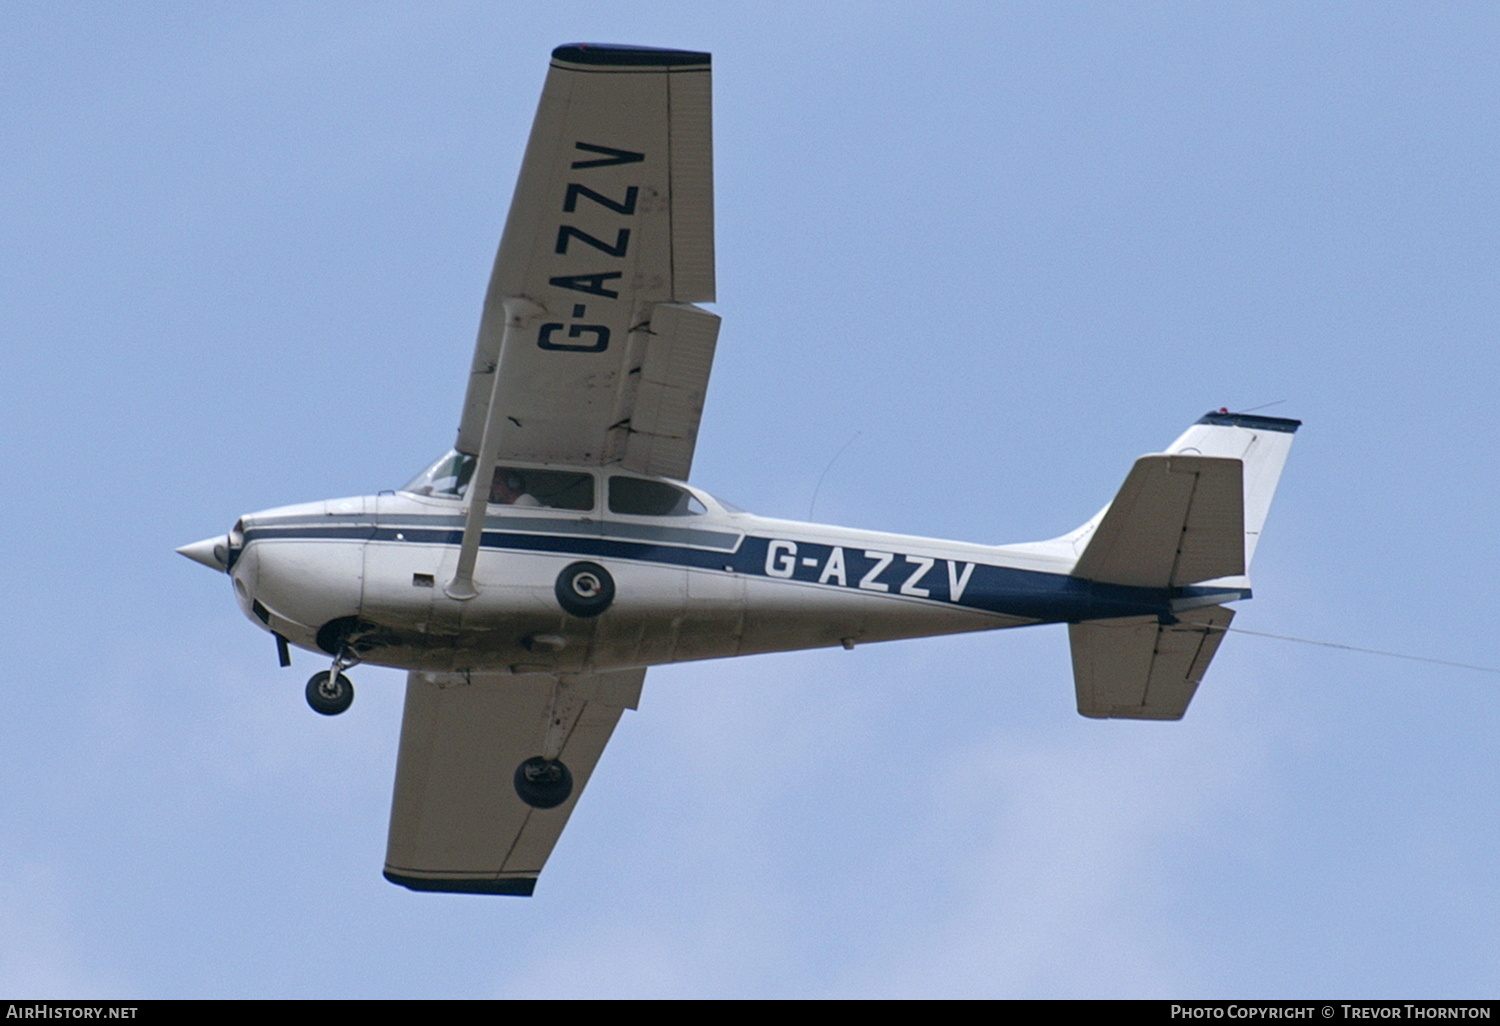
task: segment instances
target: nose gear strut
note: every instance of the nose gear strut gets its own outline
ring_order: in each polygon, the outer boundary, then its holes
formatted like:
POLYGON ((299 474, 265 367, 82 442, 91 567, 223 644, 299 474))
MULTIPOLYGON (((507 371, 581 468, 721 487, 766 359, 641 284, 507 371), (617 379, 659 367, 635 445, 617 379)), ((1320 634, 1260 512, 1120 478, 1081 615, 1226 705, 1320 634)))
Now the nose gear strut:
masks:
POLYGON ((358 662, 358 657, 352 655, 347 648, 342 648, 333 661, 331 670, 318 672, 308 682, 305 693, 307 702, 314 711, 327 716, 339 715, 347 710, 354 700, 354 689, 352 683, 342 671, 358 662))

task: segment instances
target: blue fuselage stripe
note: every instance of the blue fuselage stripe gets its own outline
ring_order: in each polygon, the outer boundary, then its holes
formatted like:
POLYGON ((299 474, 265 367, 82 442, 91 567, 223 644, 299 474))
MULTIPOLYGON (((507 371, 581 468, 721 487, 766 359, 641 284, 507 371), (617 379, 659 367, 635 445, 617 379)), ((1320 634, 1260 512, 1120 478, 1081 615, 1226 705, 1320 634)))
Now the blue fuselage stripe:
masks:
MULTIPOLYGON (((623 560, 800 582, 883 594, 1042 621, 1064 622, 1167 613, 1174 592, 1097 583, 1065 575, 980 563, 866 550, 863 545, 849 546, 747 535, 735 551, 716 551, 682 546, 585 536, 484 531, 481 542, 483 549, 545 553, 623 560)), ((459 529, 340 524, 317 527, 306 525, 250 528, 245 535, 247 545, 259 540, 356 540, 391 544, 459 546, 463 535, 459 529)))

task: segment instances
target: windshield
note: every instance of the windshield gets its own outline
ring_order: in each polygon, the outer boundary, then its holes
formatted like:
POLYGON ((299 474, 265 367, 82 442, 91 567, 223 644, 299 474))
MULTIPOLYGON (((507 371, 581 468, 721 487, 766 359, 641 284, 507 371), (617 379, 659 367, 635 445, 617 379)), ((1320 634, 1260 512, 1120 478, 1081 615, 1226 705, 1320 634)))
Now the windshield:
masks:
POLYGON ((451 450, 410 481, 400 490, 420 495, 432 495, 458 497, 464 493, 474 468, 475 458, 451 450))

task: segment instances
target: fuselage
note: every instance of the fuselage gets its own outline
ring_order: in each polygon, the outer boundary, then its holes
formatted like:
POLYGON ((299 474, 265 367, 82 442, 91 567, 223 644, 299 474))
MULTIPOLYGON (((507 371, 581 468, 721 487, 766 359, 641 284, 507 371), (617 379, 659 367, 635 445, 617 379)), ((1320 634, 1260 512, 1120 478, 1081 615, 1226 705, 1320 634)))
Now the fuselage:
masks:
MULTIPOLYGON (((461 600, 447 595, 462 538, 465 503, 459 496, 399 491, 278 508, 246 516, 226 542, 237 601, 251 619, 301 648, 335 654, 342 649, 366 662, 414 670, 505 669, 573 673, 1058 622, 1170 613, 1175 592, 1097 584, 1068 575, 1075 555, 1064 546, 987 546, 765 518, 733 510, 688 485, 586 468, 565 468, 572 482, 595 477, 588 508, 490 503, 474 578, 479 595, 461 600), (604 569, 613 582, 613 599, 599 615, 573 616, 558 603, 559 574, 582 561, 604 569), (671 514, 618 512, 641 505, 614 499, 647 488, 679 490, 685 498, 671 514)), ((520 467, 517 473, 543 478, 551 469, 520 467)))

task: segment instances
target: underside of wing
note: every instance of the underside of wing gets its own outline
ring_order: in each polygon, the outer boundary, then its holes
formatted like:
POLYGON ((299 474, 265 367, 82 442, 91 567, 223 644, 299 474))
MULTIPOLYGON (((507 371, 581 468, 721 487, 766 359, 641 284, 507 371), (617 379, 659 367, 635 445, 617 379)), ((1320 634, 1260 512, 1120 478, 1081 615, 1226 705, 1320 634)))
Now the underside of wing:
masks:
POLYGON ((457 443, 463 453, 480 453, 486 430, 498 432, 495 450, 500 459, 579 464, 624 463, 632 469, 681 478, 688 475, 719 319, 689 304, 714 299, 714 273, 710 58, 705 53, 606 46, 565 46, 553 56, 487 293, 457 443), (673 351, 664 362, 655 352, 659 347, 673 351))
POLYGON ((418 890, 530 896, 538 876, 557 841, 624 709, 636 707, 645 670, 566 676, 559 694, 558 679, 546 674, 475 673, 409 674, 385 869, 388 880, 418 890), (542 754, 550 744, 560 750, 546 754, 561 761, 572 774, 571 794, 553 808, 540 808, 521 800, 516 779, 522 764, 542 754))

